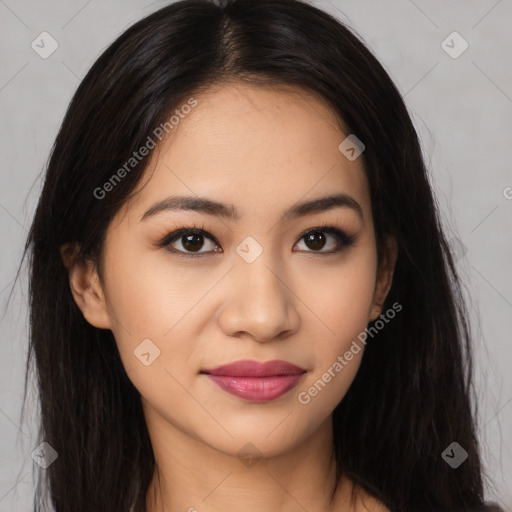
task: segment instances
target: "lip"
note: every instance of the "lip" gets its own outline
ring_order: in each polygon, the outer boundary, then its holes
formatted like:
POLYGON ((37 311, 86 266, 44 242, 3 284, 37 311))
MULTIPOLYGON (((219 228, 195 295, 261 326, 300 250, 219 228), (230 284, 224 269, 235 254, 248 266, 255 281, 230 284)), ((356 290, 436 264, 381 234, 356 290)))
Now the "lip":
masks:
POLYGON ((201 372, 216 375, 235 377, 268 377, 290 375, 298 375, 304 373, 306 370, 289 362, 281 360, 273 360, 265 362, 260 362, 253 360, 240 360, 210 369, 205 369, 201 372))
POLYGON ((204 369, 201 373, 208 377, 223 390, 229 393, 251 401, 264 402, 278 398, 296 386, 305 374, 306 370, 286 361, 274 360, 262 363, 251 360, 242 360, 210 369, 204 369))

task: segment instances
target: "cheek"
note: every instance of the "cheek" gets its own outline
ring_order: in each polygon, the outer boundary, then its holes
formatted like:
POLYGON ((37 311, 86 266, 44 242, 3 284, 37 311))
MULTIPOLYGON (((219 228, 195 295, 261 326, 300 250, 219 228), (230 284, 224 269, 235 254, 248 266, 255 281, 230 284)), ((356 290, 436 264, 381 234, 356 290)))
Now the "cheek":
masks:
POLYGON ((193 353, 194 346, 192 333, 187 332, 191 327, 187 320, 193 317, 194 306, 205 292, 190 286, 190 280, 184 280, 178 269, 170 266, 157 266, 133 252, 126 251, 126 256, 117 259, 112 256, 105 268, 105 287, 107 291, 107 305, 112 323, 112 329, 123 364, 134 385, 144 394, 144 390, 150 393, 154 392, 155 386, 165 387, 163 383, 172 381, 172 376, 164 372, 166 368, 182 381, 182 371, 189 366, 187 362, 193 353))
POLYGON ((307 292, 308 303, 317 316, 308 324, 308 338, 312 341, 308 348, 312 370, 298 392, 298 401, 303 405, 308 405, 315 414, 328 415, 344 396, 356 375, 360 365, 365 346, 363 334, 369 322, 375 286, 376 270, 376 258, 370 249, 353 254, 346 264, 340 266, 338 270, 323 271, 312 276, 312 280, 307 292))
POLYGON ((308 279, 303 282, 301 291, 306 303, 317 316, 319 324, 326 335, 326 346, 342 348, 347 341, 364 329, 369 321, 374 297, 376 274, 376 257, 372 250, 362 246, 346 256, 346 260, 339 264, 332 266, 319 266, 314 272, 310 267, 307 273, 308 279))
POLYGON ((132 336, 134 341, 141 337, 161 337, 172 328, 175 323, 193 306, 196 293, 190 283, 190 279, 184 279, 183 272, 170 262, 166 262, 164 258, 155 259, 153 253, 141 251, 140 247, 125 247, 122 258, 112 253, 105 267, 105 276, 108 308, 117 321, 117 329, 122 336, 129 332, 132 336))

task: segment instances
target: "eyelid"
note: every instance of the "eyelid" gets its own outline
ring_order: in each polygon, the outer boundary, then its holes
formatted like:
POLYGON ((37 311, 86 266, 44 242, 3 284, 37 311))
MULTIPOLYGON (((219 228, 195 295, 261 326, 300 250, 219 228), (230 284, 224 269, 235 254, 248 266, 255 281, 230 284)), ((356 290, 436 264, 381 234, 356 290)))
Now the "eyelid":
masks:
MULTIPOLYGON (((312 228, 310 228, 301 234, 298 240, 302 239, 307 235, 314 232, 321 232, 328 233, 332 235, 336 238, 342 243, 344 247, 351 245, 355 240, 356 236, 354 235, 349 235, 343 230, 333 225, 326 223, 312 228)), ((323 253, 317 251, 306 251, 309 252, 321 254, 323 253)), ((328 254, 327 252, 323 254, 328 254)))
MULTIPOLYGON (((167 248, 170 252, 179 256, 188 257, 198 257, 214 253, 220 253, 224 251, 208 251, 193 253, 169 248, 172 243, 181 237, 186 234, 199 234, 209 239, 220 246, 219 242, 208 232, 204 230, 204 224, 199 227, 194 224, 193 226, 180 228, 168 234, 155 245, 167 248)), ((356 237, 355 235, 348 235, 341 229, 331 224, 326 223, 310 228, 300 234, 294 246, 306 236, 311 233, 316 232, 321 232, 331 234, 342 246, 332 251, 305 251, 306 253, 322 255, 329 255, 336 254, 353 244, 356 237)), ((292 251, 295 252, 304 252, 302 251, 292 251)))
MULTIPOLYGON (((199 227, 194 224, 193 226, 185 226, 173 231, 157 242, 157 246, 165 248, 170 252, 179 256, 190 257, 198 257, 206 254, 210 254, 212 251, 201 252, 197 253, 187 252, 172 248, 170 248, 171 243, 179 239, 186 234, 199 234, 211 240, 219 246, 220 245, 213 235, 204 230, 204 224, 199 227)), ((223 252, 221 251, 213 251, 214 252, 223 252)))

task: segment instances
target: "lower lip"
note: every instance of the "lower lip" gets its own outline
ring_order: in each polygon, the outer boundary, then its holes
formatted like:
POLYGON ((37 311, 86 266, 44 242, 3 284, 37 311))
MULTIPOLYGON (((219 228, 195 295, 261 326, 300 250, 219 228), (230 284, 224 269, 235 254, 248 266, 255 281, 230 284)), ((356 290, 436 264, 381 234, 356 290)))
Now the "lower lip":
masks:
POLYGON ((229 393, 254 402, 264 402, 273 400, 281 396, 296 386, 305 374, 301 374, 266 377, 240 377, 205 374, 214 382, 225 391, 229 393))

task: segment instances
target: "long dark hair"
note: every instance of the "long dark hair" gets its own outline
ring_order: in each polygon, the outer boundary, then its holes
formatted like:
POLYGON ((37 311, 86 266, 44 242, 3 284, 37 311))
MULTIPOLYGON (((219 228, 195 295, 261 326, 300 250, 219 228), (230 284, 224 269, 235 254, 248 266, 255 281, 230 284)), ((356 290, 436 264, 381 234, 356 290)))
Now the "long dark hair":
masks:
POLYGON ((39 477, 34 505, 38 512, 48 498, 56 512, 128 511, 133 504, 135 512, 144 511, 146 493, 154 472, 155 462, 138 392, 125 373, 112 332, 90 326, 73 300, 59 248, 68 241, 80 244, 80 257, 98 262, 107 228, 114 215, 136 187, 150 158, 146 156, 100 199, 97 192, 168 117, 175 108, 214 85, 238 81, 265 86, 289 85, 301 87, 322 97, 348 129, 366 144, 362 158, 370 187, 379 258, 383 256, 386 235, 396 238, 399 250, 392 286, 384 306, 398 302, 404 310, 368 343, 357 377, 332 414, 338 475, 345 474, 393 511, 491 511, 483 500, 483 478, 476 433, 476 409, 472 380, 470 333, 459 279, 439 218, 417 136, 403 100, 385 70, 353 31, 322 10, 298 0, 183 0, 167 6, 131 26, 96 61, 74 95, 51 152, 43 188, 25 248, 30 268, 30 338, 26 378, 31 360, 35 361, 41 410, 39 442, 47 442, 58 454, 58 459, 39 477), (468 453, 468 459, 455 470, 440 455, 454 441, 468 453))

